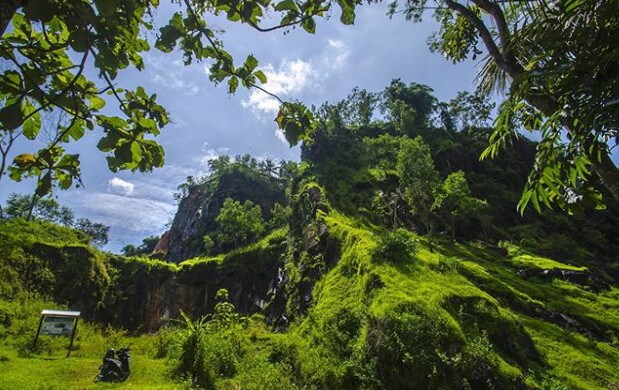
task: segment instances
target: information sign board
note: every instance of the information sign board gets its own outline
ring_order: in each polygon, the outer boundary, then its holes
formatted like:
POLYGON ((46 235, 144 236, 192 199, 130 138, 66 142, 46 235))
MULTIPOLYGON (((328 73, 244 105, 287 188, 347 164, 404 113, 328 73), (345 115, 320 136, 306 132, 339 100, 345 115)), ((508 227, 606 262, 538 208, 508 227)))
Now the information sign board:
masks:
POLYGON ((77 327, 77 324, 81 313, 76 311, 46 310, 41 311, 41 317, 34 341, 34 345, 35 347, 40 334, 56 336, 70 336, 70 342, 67 355, 69 358, 77 327))
POLYGON ((71 336, 73 327, 75 322, 74 318, 66 317, 53 317, 45 316, 41 331, 43 335, 70 336, 71 336))

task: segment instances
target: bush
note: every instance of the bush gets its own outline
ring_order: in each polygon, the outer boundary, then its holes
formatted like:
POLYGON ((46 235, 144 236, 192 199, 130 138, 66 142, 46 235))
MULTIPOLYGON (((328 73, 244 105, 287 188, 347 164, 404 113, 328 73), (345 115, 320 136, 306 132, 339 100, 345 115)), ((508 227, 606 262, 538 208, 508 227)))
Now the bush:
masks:
POLYGON ((412 238, 410 233, 404 229, 397 229, 397 230, 380 235, 378 241, 377 245, 372 254, 372 258, 376 261, 381 262, 405 262, 411 260, 416 253, 416 241, 412 238))
POLYGON ((235 376, 238 370, 238 365, 245 352, 244 344, 246 336, 245 329, 247 322, 246 318, 237 314, 233 305, 227 301, 228 295, 226 289, 222 289, 217 292, 217 297, 220 301, 215 307, 214 313, 210 318, 205 316, 193 321, 185 314, 181 312, 185 329, 178 334, 182 339, 178 363, 175 369, 175 375, 207 389, 214 388, 216 378, 231 378, 235 376))

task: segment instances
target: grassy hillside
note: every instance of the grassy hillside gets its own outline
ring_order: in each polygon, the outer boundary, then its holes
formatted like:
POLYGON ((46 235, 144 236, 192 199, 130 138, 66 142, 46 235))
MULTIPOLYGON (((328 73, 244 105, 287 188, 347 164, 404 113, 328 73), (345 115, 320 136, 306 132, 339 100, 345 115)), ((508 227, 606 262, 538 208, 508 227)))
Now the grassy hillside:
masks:
POLYGON ((335 358, 351 359, 356 365, 361 361, 371 367, 372 378, 386 388, 446 388, 467 387, 464 381, 474 388, 494 383, 497 388, 561 384, 569 388, 606 388, 619 380, 616 364, 619 358, 617 339, 619 328, 619 291, 615 288, 600 293, 563 281, 522 280, 515 271, 522 268, 557 267, 571 269, 569 265, 512 250, 508 257, 502 258, 477 246, 442 242, 434 253, 430 252, 424 240, 412 235, 409 239, 418 241, 416 254, 383 261, 376 257, 378 237, 338 214, 333 213, 325 218, 331 232, 343 244, 341 260, 315 288, 316 306, 301 326, 302 332, 327 345, 337 343, 337 337, 348 337, 350 348, 335 358), (553 323, 549 313, 559 313, 577 322, 583 328, 570 330, 553 323), (485 367, 493 373, 474 372, 485 367))
MULTIPOLYGON (((215 308, 215 315, 203 321, 173 322, 156 336, 127 337, 125 332, 92 324, 81 324, 72 358, 63 359, 67 339, 44 338, 39 350, 30 347, 41 308, 58 308, 59 305, 24 292, 0 303, 0 352, 0 387, 37 389, 130 388, 158 389, 191 387, 222 388, 351 388, 536 388, 603 389, 618 381, 619 290, 614 288, 598 290, 560 280, 522 279, 517 270, 542 268, 583 269, 527 253, 512 245, 506 257, 479 245, 458 243, 438 238, 431 253, 425 238, 400 230, 392 233, 333 211, 318 215, 328 228, 329 241, 337 242, 337 261, 328 263, 312 292, 313 300, 305 316, 300 316, 285 333, 276 333, 266 325, 263 316, 245 317, 235 314, 235 308, 224 299, 215 308), (123 385, 96 385, 92 382, 105 349, 132 344, 134 375, 123 385)), ((222 258, 195 260, 176 267, 153 260, 128 260, 126 265, 157 274, 170 272, 191 274, 212 266, 225 267, 228 262, 236 268, 245 262, 258 262, 269 253, 270 241, 283 235, 281 231, 259 242, 222 258)))
POLYGON ((76 231, 40 221, 6 220, 0 222, 0 388, 91 388, 98 362, 107 348, 134 344, 134 376, 120 387, 150 388, 263 389, 609 389, 619 384, 619 298, 616 230, 619 226, 619 204, 607 198, 607 210, 594 210, 572 196, 574 216, 555 210, 517 212, 516 205, 533 165, 536 143, 518 138, 500 160, 478 160, 490 134, 490 129, 441 127, 429 115, 438 108, 429 88, 392 82, 402 94, 375 96, 388 111, 385 120, 355 122, 354 112, 368 108, 356 98, 318 108, 319 124, 304 139, 301 163, 257 161, 250 156, 222 157, 212 161, 210 175, 183 183, 179 210, 169 231, 160 239, 156 256, 176 262, 106 254, 87 245, 88 239, 76 231), (87 320, 71 360, 62 359, 63 340, 48 340, 35 350, 30 347, 40 309, 59 306, 82 310, 87 320), (121 326, 142 337, 126 337, 121 326))

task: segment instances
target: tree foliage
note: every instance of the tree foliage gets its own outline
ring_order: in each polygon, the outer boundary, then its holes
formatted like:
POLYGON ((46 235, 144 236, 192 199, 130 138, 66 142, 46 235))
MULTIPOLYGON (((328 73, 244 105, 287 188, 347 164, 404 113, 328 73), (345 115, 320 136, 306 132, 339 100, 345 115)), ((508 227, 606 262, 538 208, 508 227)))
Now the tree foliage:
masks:
POLYGON ((433 213, 437 207, 440 199, 438 196, 440 183, 439 174, 436 170, 432 159, 431 150, 421 137, 413 139, 407 139, 402 142, 398 155, 397 166, 397 171, 403 195, 413 214, 419 217, 427 233, 431 236, 434 230, 433 213))
POLYGON ((260 206, 254 204, 250 201, 241 202, 228 198, 224 202, 219 214, 216 219, 220 232, 216 237, 218 242, 221 247, 234 248, 248 243, 254 240, 264 232, 265 226, 260 206))
POLYGON ((471 220, 480 219, 480 214, 487 206, 487 202, 472 196, 465 174, 461 170, 448 175, 442 183, 440 192, 437 201, 439 205, 439 215, 445 220, 445 224, 451 235, 455 240, 456 232, 456 227, 458 224, 467 225, 471 220))
POLYGON ((619 200, 619 171, 609 155, 618 140, 619 87, 616 64, 618 59, 616 48, 619 41, 619 21, 614 15, 619 4, 616 0, 607 1, 565 0, 550 2, 540 0, 512 1, 472 0, 468 2, 453 0, 414 1, 408 0, 404 4, 392 3, 391 14, 402 11, 408 20, 419 21, 426 9, 433 9, 441 28, 431 37, 430 47, 455 62, 485 54, 485 63, 477 76, 481 90, 486 93, 495 90, 508 92, 507 99, 502 105, 489 146, 482 156, 492 157, 518 134, 519 129, 537 132, 541 137, 536 156, 536 162, 524 190, 519 206, 522 211, 530 202, 539 212, 541 204, 551 207, 554 203, 569 211, 576 211, 583 205, 602 207, 600 194, 594 186, 600 181, 615 198, 619 200))
POLYGON ((381 107, 399 131, 404 132, 411 129, 422 129, 429 125, 431 115, 434 111, 438 102, 432 93, 432 89, 426 85, 416 83, 406 84, 397 78, 384 90, 381 107))
POLYGON ((160 239, 160 236, 150 236, 143 239, 141 244, 137 247, 131 244, 124 246, 120 251, 126 256, 131 256, 150 255, 154 250, 160 239))
POLYGON ((98 222, 94 222, 86 218, 80 218, 76 220, 74 213, 70 208, 60 205, 52 196, 39 197, 35 195, 24 195, 13 193, 8 198, 3 217, 10 219, 21 218, 28 220, 32 219, 51 222, 78 230, 86 234, 94 245, 101 246, 107 244, 110 227, 98 222))
POLYGON ((84 218, 80 218, 74 223, 74 228, 83 232, 91 238, 91 242, 95 245, 100 247, 108 243, 109 237, 108 238, 110 227, 101 223, 93 222, 88 219, 84 218))
POLYGON ((1 136, 4 140, 17 136, 33 141, 40 138, 41 125, 46 115, 59 111, 67 114, 67 122, 59 125, 59 132, 44 148, 17 155, 9 168, 11 178, 18 181, 26 177, 36 177, 38 183, 36 192, 39 197, 50 192, 55 184, 64 189, 81 182, 79 155, 67 153, 65 145, 80 140, 88 129, 100 128, 104 133, 97 147, 107 155, 108 166, 114 171, 121 169, 148 171, 163 164, 163 148, 149 138, 159 134, 161 128, 169 122, 167 111, 156 102, 156 95, 149 95, 141 86, 132 91, 117 88, 113 81, 121 70, 131 65, 140 70, 145 67, 140 53, 149 49, 149 43, 139 35, 143 28, 152 28, 147 17, 152 5, 144 1, 101 2, 44 0, 23 2, 23 8, 16 2, 9 29, 1 31, 0 56, 10 66, 0 77, 0 99, 4 108, 0 110, 1 136), (102 113, 109 93, 116 101, 122 116, 109 116, 102 113), (98 79, 93 80, 86 76, 87 69, 93 69, 98 79))
MULTIPOLYGON (((129 67, 144 70, 143 53, 151 49, 151 44, 142 34, 155 28, 151 16, 159 6, 159 0, 100 1, 96 0, 10 0, 0 8, 0 58, 9 66, 0 76, 0 150, 1 154, 0 179, 9 171, 13 181, 33 177, 37 179, 37 195, 42 196, 49 193, 56 184, 62 189, 81 184, 79 155, 67 153, 67 144, 80 140, 87 130, 100 129, 102 135, 97 148, 106 155, 109 168, 113 171, 124 169, 145 172, 164 165, 164 150, 153 139, 169 121, 168 113, 157 101, 157 95, 148 93, 140 86, 132 90, 117 86, 115 81, 120 72, 129 67), (7 158, 17 139, 22 138, 32 141, 39 139, 42 122, 55 111, 67 114, 67 121, 59 125, 57 135, 41 149, 21 153, 10 163, 7 158), (118 106, 119 114, 110 116, 102 109, 111 102, 118 106)), ((303 132, 313 124, 313 117, 308 109, 298 102, 284 102, 261 87, 267 80, 255 57, 249 53, 241 64, 237 64, 218 36, 221 31, 206 21, 209 15, 225 15, 229 21, 244 23, 261 32, 298 26, 310 33, 314 33, 316 26, 315 18, 325 16, 333 4, 316 0, 251 1, 243 2, 224 0, 209 2, 197 0, 182 0, 167 24, 159 28, 154 47, 165 54, 177 50, 182 53, 185 65, 198 61, 207 61, 210 65, 210 79, 216 83, 226 82, 230 93, 234 93, 238 87, 257 88, 277 98, 283 104, 276 120, 292 144, 301 140, 303 132), (276 19, 272 27, 264 24, 276 19)), ((351 24, 354 20, 354 3, 337 2, 342 11, 341 22, 351 24)))
POLYGON ((48 221, 67 226, 73 225, 74 219, 74 214, 72 210, 65 206, 61 206, 54 198, 50 197, 39 198, 34 196, 11 193, 8 198, 4 212, 6 218, 14 218, 35 219, 48 221))

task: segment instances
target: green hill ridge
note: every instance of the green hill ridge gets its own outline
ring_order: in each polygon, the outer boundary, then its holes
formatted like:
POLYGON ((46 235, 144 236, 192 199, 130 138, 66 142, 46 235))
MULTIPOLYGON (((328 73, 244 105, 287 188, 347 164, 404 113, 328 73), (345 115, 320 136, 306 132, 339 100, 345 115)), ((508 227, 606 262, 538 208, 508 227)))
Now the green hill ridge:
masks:
POLYGON ((0 369, 0 389, 26 385, 28 370, 50 378, 37 381, 32 388, 72 388, 345 389, 606 389, 619 384, 619 301, 616 254, 617 205, 609 199, 606 211, 583 210, 578 216, 547 210, 539 214, 529 209, 521 216, 516 209, 519 193, 531 167, 535 142, 517 139, 502 160, 479 161, 478 156, 487 141, 488 129, 469 125, 459 130, 440 125, 430 119, 438 104, 428 88, 394 82, 400 95, 381 95, 388 114, 381 120, 359 122, 354 111, 366 107, 351 99, 316 109, 320 124, 303 143, 301 163, 260 161, 248 156, 214 159, 208 176, 189 180, 181 186, 179 213, 150 256, 118 256, 91 247, 85 234, 44 221, 0 220, 0 369), (46 338, 38 349, 30 344, 40 309, 53 306, 83 310, 85 321, 71 359, 59 364, 63 340, 46 338), (106 348, 134 344, 135 374, 123 385, 94 385, 90 381, 106 348))

